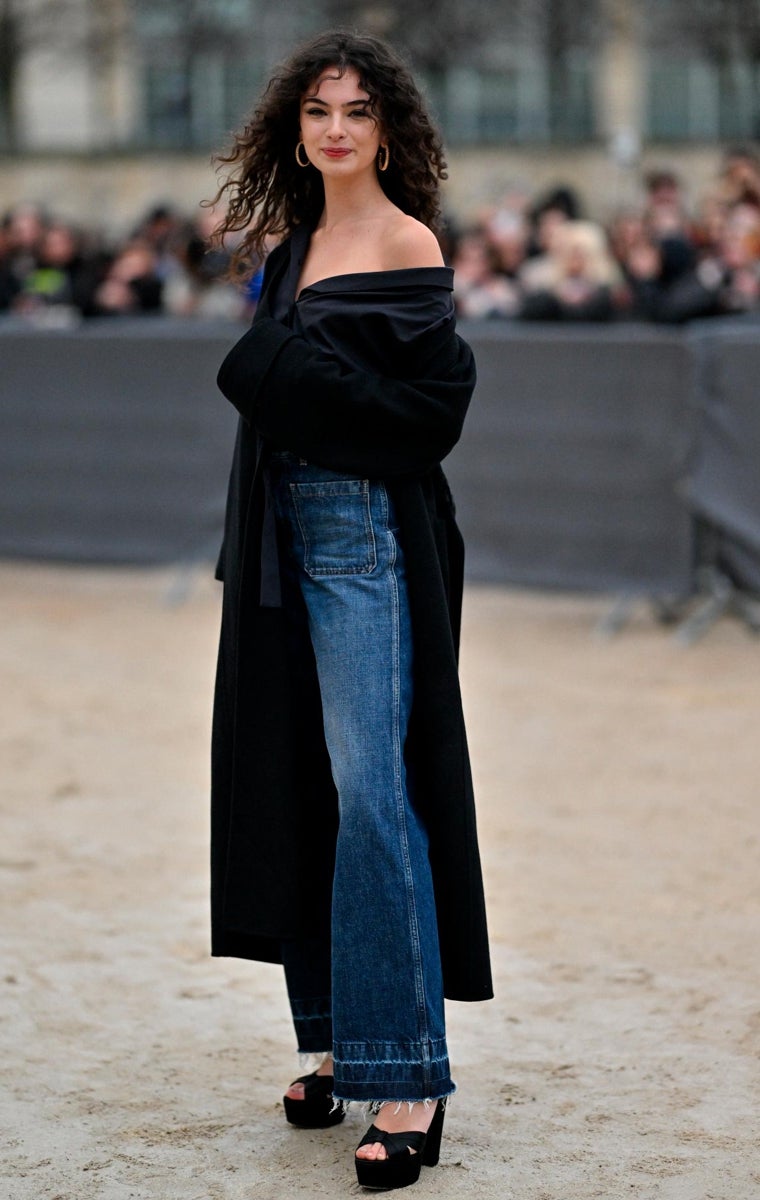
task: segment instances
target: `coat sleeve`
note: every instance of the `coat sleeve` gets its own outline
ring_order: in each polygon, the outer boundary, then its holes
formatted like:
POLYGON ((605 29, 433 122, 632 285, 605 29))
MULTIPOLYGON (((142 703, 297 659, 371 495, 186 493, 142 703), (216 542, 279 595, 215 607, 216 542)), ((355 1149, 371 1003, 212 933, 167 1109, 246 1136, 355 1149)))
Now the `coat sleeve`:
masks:
POLYGON ((266 440, 329 469, 373 475, 400 475, 425 471, 438 464, 458 441, 475 382, 474 358, 468 345, 451 328, 439 330, 424 351, 424 372, 421 378, 395 379, 355 368, 318 349, 271 317, 258 319, 224 359, 216 380, 222 392, 266 440))

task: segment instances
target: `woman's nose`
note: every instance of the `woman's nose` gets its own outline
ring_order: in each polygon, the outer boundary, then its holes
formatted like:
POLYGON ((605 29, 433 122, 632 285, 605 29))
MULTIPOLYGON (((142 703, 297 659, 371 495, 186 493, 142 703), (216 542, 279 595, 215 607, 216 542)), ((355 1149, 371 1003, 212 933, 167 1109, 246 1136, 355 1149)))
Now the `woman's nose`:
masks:
POLYGON ((338 138, 344 136, 344 127, 342 114, 336 113, 331 119, 330 124, 328 129, 328 133, 331 138, 338 138))

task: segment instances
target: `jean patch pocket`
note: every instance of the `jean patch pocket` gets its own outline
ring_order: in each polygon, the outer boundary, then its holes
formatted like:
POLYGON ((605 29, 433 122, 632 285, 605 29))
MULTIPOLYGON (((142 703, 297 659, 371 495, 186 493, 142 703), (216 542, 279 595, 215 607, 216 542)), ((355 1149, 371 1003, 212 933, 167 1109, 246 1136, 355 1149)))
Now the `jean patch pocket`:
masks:
POLYGON ((327 481, 314 483, 291 483, 290 487, 303 544, 304 568, 311 577, 344 575, 369 574, 375 569, 377 561, 375 540, 371 516, 369 482, 364 479, 327 481))

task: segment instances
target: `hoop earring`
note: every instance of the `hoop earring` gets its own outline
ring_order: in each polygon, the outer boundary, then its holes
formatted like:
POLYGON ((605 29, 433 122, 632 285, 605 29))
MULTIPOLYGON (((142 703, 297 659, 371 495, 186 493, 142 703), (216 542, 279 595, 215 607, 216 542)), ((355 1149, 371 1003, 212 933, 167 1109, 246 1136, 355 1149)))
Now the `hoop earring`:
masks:
POLYGON ((295 155, 297 163, 300 167, 305 168, 311 165, 308 156, 305 162, 302 162, 299 154, 300 148, 305 144, 300 140, 295 149, 295 155))
POLYGON ((380 147, 378 153, 378 170, 382 172, 386 171, 388 167, 390 158, 389 149, 387 145, 380 147), (381 156, 384 152, 385 157, 381 162, 381 156))

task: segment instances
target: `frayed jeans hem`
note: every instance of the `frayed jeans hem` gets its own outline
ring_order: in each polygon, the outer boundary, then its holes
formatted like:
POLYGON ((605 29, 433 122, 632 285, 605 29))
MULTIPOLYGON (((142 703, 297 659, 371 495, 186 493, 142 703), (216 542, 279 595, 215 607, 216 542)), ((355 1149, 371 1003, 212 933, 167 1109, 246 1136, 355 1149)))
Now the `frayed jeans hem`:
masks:
POLYGON ((409 1107, 410 1112, 415 1104, 421 1104, 427 1109, 432 1104, 440 1102, 445 1109, 456 1091, 456 1086, 452 1083, 449 1090, 441 1095, 433 1095, 413 1098, 369 1099, 346 1098, 333 1094, 334 1105, 331 1111, 341 1111, 345 1114, 353 1107, 358 1108, 364 1119, 378 1114, 382 1108, 388 1105, 394 1105, 396 1114, 405 1106, 409 1107))
POLYGON ((334 1100, 344 1106, 344 1112, 352 1102, 363 1106, 376 1113, 383 1105, 390 1103, 401 1104, 429 1103, 445 1099, 455 1093, 457 1087, 450 1078, 430 1081, 426 1087, 413 1080, 387 1080, 369 1079, 363 1083, 347 1084, 336 1077, 333 1092, 334 1100))

